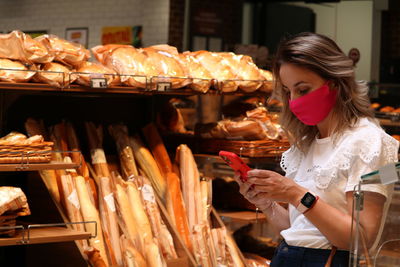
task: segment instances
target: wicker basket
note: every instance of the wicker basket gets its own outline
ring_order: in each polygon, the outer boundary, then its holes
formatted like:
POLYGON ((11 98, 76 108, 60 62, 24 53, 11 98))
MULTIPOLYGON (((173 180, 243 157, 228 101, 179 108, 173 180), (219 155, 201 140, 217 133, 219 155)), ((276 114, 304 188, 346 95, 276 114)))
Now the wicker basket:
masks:
POLYGON ((288 142, 284 142, 272 140, 241 141, 234 140, 216 139, 202 139, 200 143, 200 151, 206 153, 217 153, 222 150, 233 152, 241 156, 252 157, 275 157, 280 156, 283 152, 287 150, 290 146, 288 142))
MULTIPOLYGON (((0 216, 0 227, 11 227, 16 225, 16 218, 19 216, 17 215, 4 215, 0 216)), ((15 235, 16 231, 15 229, 0 229, 0 236, 6 236, 11 237, 15 235)))
POLYGON ((53 142, 43 142, 38 144, 22 145, 10 145, 0 144, 0 163, 45 163, 50 162, 51 158, 51 153, 53 146, 53 142))

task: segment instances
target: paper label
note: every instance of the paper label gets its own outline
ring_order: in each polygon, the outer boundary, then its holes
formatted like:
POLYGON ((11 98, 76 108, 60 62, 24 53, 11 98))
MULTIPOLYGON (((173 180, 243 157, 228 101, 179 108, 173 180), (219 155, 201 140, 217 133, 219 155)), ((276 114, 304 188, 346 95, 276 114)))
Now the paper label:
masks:
POLYGON ((115 203, 113 195, 113 193, 111 193, 109 194, 105 196, 104 195, 104 199, 107 204, 107 205, 112 212, 115 212, 116 210, 115 203))
POLYGON ((379 168, 379 174, 382 184, 386 184, 385 185, 397 182, 399 179, 398 175, 396 170, 395 163, 391 163, 379 168))
POLYGON ((80 205, 79 200, 76 189, 75 188, 67 198, 70 203, 75 206, 78 210, 80 209, 80 205))
POLYGON ((106 161, 106 157, 103 149, 92 149, 91 152, 92 164, 96 164, 107 163, 106 161))
POLYGON ((147 201, 154 203, 155 203, 155 198, 153 189, 150 185, 146 184, 142 186, 142 195, 144 200, 147 201))
POLYGON ((171 89, 171 83, 169 82, 158 82, 157 85, 157 91, 162 91, 160 92, 166 91, 171 89))
POLYGON ((107 88, 107 79, 105 78, 91 78, 91 87, 94 88, 107 88))

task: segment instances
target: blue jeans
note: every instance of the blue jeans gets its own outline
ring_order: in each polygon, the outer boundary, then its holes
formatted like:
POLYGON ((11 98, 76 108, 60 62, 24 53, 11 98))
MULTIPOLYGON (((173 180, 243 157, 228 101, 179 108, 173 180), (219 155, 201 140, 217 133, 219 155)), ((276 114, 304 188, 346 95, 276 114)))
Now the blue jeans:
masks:
MULTIPOLYGON (((270 266, 273 267, 324 267, 326 263, 331 252, 331 250, 325 249, 318 249, 302 247, 290 246, 283 240, 278 247, 273 258, 270 266)), ((349 252, 347 251, 338 250, 336 252, 331 265, 333 267, 347 267, 349 260, 349 252)))

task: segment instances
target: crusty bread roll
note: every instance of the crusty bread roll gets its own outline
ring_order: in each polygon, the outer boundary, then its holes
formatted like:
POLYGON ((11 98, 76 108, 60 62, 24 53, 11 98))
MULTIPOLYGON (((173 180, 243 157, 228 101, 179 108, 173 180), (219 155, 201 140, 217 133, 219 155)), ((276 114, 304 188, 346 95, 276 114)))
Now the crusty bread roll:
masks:
POLYGON ((382 108, 381 107, 380 112, 393 112, 395 110, 394 107, 390 106, 386 106, 382 108))

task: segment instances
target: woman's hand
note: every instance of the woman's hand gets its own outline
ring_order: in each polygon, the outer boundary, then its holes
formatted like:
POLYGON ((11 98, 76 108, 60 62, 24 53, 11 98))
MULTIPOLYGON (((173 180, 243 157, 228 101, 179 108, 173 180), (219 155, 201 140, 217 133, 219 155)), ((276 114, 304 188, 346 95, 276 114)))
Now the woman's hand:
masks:
MULTIPOLYGON (((261 201, 260 198, 266 199, 274 201, 285 202, 289 203, 295 206, 297 206, 303 196, 307 191, 306 189, 300 186, 291 179, 283 176, 276 172, 267 170, 262 170, 254 169, 247 173, 248 177, 248 181, 246 183, 251 190, 243 190, 246 194, 245 197, 249 199, 254 199, 257 201, 261 201)), ((245 185, 243 188, 246 189, 245 185)))
POLYGON ((265 210, 269 208, 273 205, 273 201, 264 196, 264 193, 260 192, 256 193, 255 195, 253 185, 247 182, 243 182, 240 178, 240 174, 236 172, 234 177, 240 188, 240 193, 251 203, 261 210, 265 210))

